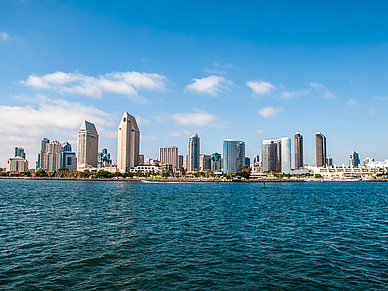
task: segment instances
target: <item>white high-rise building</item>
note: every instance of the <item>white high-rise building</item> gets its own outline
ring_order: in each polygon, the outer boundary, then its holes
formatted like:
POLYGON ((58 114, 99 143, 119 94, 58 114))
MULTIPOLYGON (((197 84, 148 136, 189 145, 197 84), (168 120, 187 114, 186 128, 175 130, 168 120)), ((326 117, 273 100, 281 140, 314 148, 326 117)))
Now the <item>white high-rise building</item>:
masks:
POLYGON ((284 138, 280 138, 281 148, 281 170, 283 174, 290 174, 291 172, 291 139, 287 137, 282 137, 284 138))
POLYGON ((84 120, 78 132, 77 153, 77 170, 82 170, 86 168, 91 167, 97 168, 98 154, 98 143, 99 137, 98 133, 94 124, 84 120))
POLYGON ((289 137, 285 137, 275 140, 264 140, 262 143, 262 163, 264 172, 277 172, 285 174, 291 174, 291 141, 289 137))
POLYGON ((62 146, 60 142, 56 140, 46 144, 46 149, 44 155, 44 162, 43 169, 48 172, 54 172, 58 171, 61 166, 61 150, 62 146))
POLYGON ((28 161, 25 159, 21 157, 12 157, 14 158, 9 158, 6 163, 6 172, 16 171, 21 172, 27 172, 28 170, 28 161))
POLYGON ((172 165, 174 169, 179 169, 178 149, 178 147, 174 146, 167 146, 159 148, 159 158, 162 163, 172 165))
POLYGON ((135 118, 127 112, 125 112, 122 118, 118 128, 118 137, 117 160, 117 166, 121 172, 129 172, 129 169, 135 167, 139 165, 140 139, 140 132, 135 118))
POLYGON ((232 139, 225 139, 223 143, 223 170, 224 174, 233 174, 241 171, 245 163, 245 144, 243 141, 232 139))
POLYGON ((188 144, 187 157, 186 159, 187 171, 190 172, 194 171, 195 169, 198 170, 200 169, 199 159, 200 153, 200 139, 197 134, 193 134, 189 139, 188 144))

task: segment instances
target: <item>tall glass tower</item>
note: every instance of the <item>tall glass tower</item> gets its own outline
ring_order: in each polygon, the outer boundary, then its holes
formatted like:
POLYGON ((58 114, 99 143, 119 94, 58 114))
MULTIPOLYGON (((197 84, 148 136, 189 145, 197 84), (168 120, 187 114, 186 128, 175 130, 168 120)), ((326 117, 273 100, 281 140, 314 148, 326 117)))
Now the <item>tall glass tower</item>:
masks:
POLYGON ((197 134, 195 134, 190 137, 188 142, 187 157, 186 166, 187 164, 187 171, 189 172, 200 169, 200 139, 197 134))
POLYGON ((303 150, 303 136, 300 134, 302 133, 297 132, 294 136, 294 145, 295 163, 295 169, 297 170, 301 168, 303 168, 304 163, 303 150))
POLYGON ((326 165, 327 156, 326 143, 326 136, 319 132, 317 132, 316 135, 316 166, 318 167, 322 167, 326 165))
POLYGON ((245 163, 245 144, 243 141, 231 139, 226 139, 223 143, 223 170, 224 174, 232 174, 241 171, 245 163))

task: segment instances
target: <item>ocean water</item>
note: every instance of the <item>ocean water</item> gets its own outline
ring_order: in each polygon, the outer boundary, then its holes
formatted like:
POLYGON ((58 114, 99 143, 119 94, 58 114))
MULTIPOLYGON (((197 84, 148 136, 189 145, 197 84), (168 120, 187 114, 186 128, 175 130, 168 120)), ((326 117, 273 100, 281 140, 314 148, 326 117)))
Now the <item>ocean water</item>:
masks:
POLYGON ((0 180, 0 289, 11 290, 278 290, 388 290, 388 183, 369 182, 287 183, 268 183, 265 190, 260 183, 151 183, 131 182, 0 180))

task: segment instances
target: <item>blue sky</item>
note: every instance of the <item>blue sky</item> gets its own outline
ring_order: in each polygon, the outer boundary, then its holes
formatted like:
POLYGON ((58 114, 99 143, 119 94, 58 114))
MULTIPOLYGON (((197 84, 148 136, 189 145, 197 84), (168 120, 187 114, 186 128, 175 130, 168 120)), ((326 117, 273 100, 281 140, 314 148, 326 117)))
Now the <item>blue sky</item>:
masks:
POLYGON ((94 122, 100 134, 100 149, 106 146, 116 160, 117 127, 124 110, 137 117, 142 136, 141 151, 147 157, 157 157, 159 146, 176 145, 182 154, 186 154, 188 135, 198 133, 201 139, 201 153, 221 152, 223 138, 234 138, 246 141, 246 156, 261 155, 261 140, 294 135, 298 131, 304 135, 305 163, 315 164, 315 131, 321 131, 327 136, 328 153, 337 164, 348 163, 348 154, 355 149, 362 159, 369 156, 381 161, 388 158, 385 114, 387 110, 388 26, 386 18, 387 4, 381 1, 327 1, 320 4, 309 1, 247 1, 239 3, 232 1, 115 1, 111 3, 104 1, 0 1, 0 166, 4 167, 6 159, 12 156, 15 145, 25 147, 31 168, 36 160, 41 138, 47 137, 52 140, 69 141, 75 149, 78 129, 83 119, 94 122))

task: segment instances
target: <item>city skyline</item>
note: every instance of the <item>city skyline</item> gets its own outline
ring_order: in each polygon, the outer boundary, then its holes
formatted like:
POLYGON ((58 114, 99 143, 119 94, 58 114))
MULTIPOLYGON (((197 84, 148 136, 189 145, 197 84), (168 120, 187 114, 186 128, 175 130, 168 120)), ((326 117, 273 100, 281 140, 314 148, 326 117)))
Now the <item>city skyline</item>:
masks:
POLYGON ((46 136, 76 145, 78 128, 83 119, 93 122, 101 136, 99 151, 107 147, 113 160, 117 160, 117 123, 124 109, 134 114, 142 130, 140 151, 146 157, 157 157, 159 147, 173 144, 182 149, 186 148, 188 137, 195 133, 201 135, 201 154, 222 153, 222 140, 229 137, 246 142, 246 155, 250 157, 261 153, 261 142, 283 136, 291 137, 298 131, 304 136, 304 163, 315 165, 315 131, 324 132, 328 140, 327 151, 336 164, 347 164, 350 151, 356 151, 362 160, 367 157, 385 161, 388 141, 384 128, 384 113, 388 108, 386 73, 387 29, 384 12, 387 4, 367 7, 352 2, 350 11, 330 0, 324 7, 311 3, 302 7, 285 2, 280 4, 248 2, 236 7, 229 3, 197 3, 187 15, 187 5, 171 7, 160 2, 109 4, 99 2, 67 3, 20 1, 2 1, 0 8, 3 12, 0 22, 0 140, 0 167, 5 167, 5 161, 13 155, 14 147, 23 147, 32 166, 42 138, 46 136))

